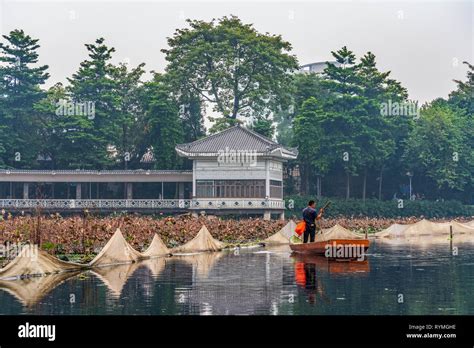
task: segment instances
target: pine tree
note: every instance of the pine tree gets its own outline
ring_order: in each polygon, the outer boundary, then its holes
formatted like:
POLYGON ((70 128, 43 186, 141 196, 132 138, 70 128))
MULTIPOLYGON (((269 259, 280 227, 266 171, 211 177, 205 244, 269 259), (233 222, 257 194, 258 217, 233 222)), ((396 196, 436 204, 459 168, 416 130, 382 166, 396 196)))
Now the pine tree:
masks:
POLYGON ((70 84, 67 88, 71 102, 75 105, 86 105, 90 104, 94 106, 94 114, 88 114, 68 113, 64 120, 64 125, 68 133, 67 139, 71 142, 68 146, 70 152, 66 153, 70 156, 69 167, 84 168, 105 169, 114 165, 115 161, 119 160, 113 152, 116 147, 114 147, 120 134, 120 114, 118 110, 119 99, 116 95, 115 82, 112 77, 114 73, 114 67, 110 62, 114 49, 106 46, 103 38, 98 38, 94 44, 85 44, 89 54, 89 59, 82 62, 77 72, 68 80, 70 84))
POLYGON ((130 167, 137 167, 145 149, 137 148, 142 136, 143 115, 144 111, 141 102, 141 95, 143 92, 141 78, 145 71, 143 69, 145 64, 141 63, 136 68, 130 69, 124 64, 119 64, 119 66, 113 68, 111 77, 113 81, 114 88, 115 108, 116 112, 115 123, 118 125, 116 138, 112 140, 117 150, 117 156, 122 167, 126 169, 130 167))
POLYGON ((326 119, 322 125, 323 132, 329 135, 328 143, 325 145, 335 162, 344 169, 346 176, 346 199, 350 198, 350 176, 356 175, 361 164, 362 148, 356 138, 362 133, 360 118, 365 116, 364 102, 364 98, 361 97, 362 89, 359 85, 357 76, 359 67, 355 62, 356 59, 354 53, 345 47, 332 53, 336 60, 336 64, 330 63, 324 71, 324 75, 325 79, 323 84, 331 93, 329 98, 325 101, 326 119))
POLYGON ((152 81, 145 83, 145 91, 143 103, 145 111, 144 120, 144 140, 147 146, 152 146, 154 151, 155 165, 155 169, 176 169, 180 168, 182 161, 175 151, 176 144, 183 142, 183 129, 181 121, 179 117, 179 109, 172 97, 169 88, 164 81, 163 76, 155 72, 152 81))
POLYGON ((0 154, 2 158, 0 165, 21 168, 28 168, 34 165, 38 154, 37 150, 39 141, 40 126, 37 122, 35 115, 34 104, 40 100, 46 94, 40 88, 49 77, 47 65, 37 66, 39 58, 37 51, 40 46, 37 39, 33 39, 22 30, 13 30, 7 35, 2 35, 6 43, 0 43, 0 64, 0 85, 0 123, 2 128, 0 132, 0 154))

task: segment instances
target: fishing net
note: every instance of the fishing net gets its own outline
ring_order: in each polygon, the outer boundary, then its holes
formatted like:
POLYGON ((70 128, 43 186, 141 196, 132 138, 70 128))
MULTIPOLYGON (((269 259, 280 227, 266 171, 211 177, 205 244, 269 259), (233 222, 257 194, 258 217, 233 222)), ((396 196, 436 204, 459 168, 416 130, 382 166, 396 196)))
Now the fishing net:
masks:
POLYGON ((450 224, 452 225, 453 229, 453 234, 462 233, 472 234, 474 237, 474 225, 472 226, 471 226, 468 224, 458 223, 460 222, 455 221, 451 221, 450 224))
POLYGON ((155 234, 152 241, 150 245, 145 252, 142 253, 142 257, 147 258, 151 258, 169 255, 170 253, 169 249, 168 249, 164 243, 158 235, 159 234, 155 234))
POLYGON ((141 263, 129 263, 127 264, 122 264, 109 267, 102 267, 94 268, 92 272, 96 277, 100 279, 107 288, 112 298, 119 298, 125 285, 127 281, 139 267, 140 267, 141 263))
POLYGON ((407 225, 402 225, 396 224, 392 225, 386 229, 375 234, 376 238, 393 238, 391 239, 409 238, 412 240, 421 240, 425 237, 424 239, 434 241, 444 241, 450 234, 450 230, 452 226, 453 235, 459 236, 460 235, 467 234, 474 237, 474 229, 466 224, 462 224, 456 221, 453 221, 441 223, 436 223, 423 219, 416 223, 407 225))
POLYGON ((37 276, 20 279, 14 281, 6 280, 0 280, 0 289, 1 289, 9 293, 19 300, 24 306, 30 307, 38 303, 42 299, 51 291, 65 281, 79 274, 81 271, 72 271, 70 272, 65 272, 53 274, 46 276, 37 276))
POLYGON ((364 235, 353 232, 343 227, 338 224, 328 229, 323 229, 321 233, 317 233, 315 237, 315 242, 322 242, 327 241, 333 239, 364 239, 365 237, 364 235))
POLYGON ((445 223, 436 223, 423 219, 414 224, 412 224, 402 233, 406 236, 432 235, 449 234, 450 228, 449 229, 450 224, 449 222, 445 223))
POLYGON ((392 224, 392 225, 385 229, 379 232, 375 233, 375 237, 377 238, 394 237, 400 237, 404 234, 402 233, 411 225, 396 224, 392 224))
POLYGON ((0 269, 0 279, 20 277, 26 276, 41 275, 57 273, 67 271, 72 271, 87 267, 88 266, 67 262, 65 262, 58 259, 44 251, 39 249, 37 246, 29 244, 22 247, 18 255, 7 265, 2 269, 0 269))
POLYGON ((175 248, 170 251, 173 253, 193 253, 211 251, 218 251, 224 248, 225 244, 213 238, 207 228, 203 225, 197 235, 190 241, 181 246, 175 248))
POLYGON ((120 230, 121 229, 117 229, 113 236, 107 243, 98 255, 91 261, 90 265, 95 267, 96 266, 101 266, 135 262, 143 258, 143 256, 138 251, 134 250, 132 246, 125 240, 120 230))
POLYGON ((283 228, 271 236, 262 241, 267 245, 274 245, 289 244, 292 237, 295 236, 295 232, 296 224, 293 220, 290 220, 283 228))
POLYGON ((279 232, 285 236, 288 239, 294 235, 295 233, 296 223, 292 220, 290 220, 279 232))
POLYGON ((147 268, 150 272, 152 276, 156 278, 157 277, 162 273, 165 268, 166 264, 166 258, 160 257, 158 258, 148 259, 140 262, 140 266, 143 266, 147 268))
POLYGON ((422 247, 434 244, 474 242, 474 229, 466 224, 462 224, 454 220, 449 222, 441 223, 436 223, 426 220, 422 220, 414 224, 406 225, 401 225, 395 224, 380 232, 376 233, 376 238, 379 238, 381 242, 391 244, 405 244, 407 243, 416 246, 422 247), (450 234, 451 226, 453 232, 452 239, 450 234))
POLYGON ((289 244, 289 239, 283 234, 279 231, 262 241, 265 245, 272 245, 285 244, 289 244))
POLYGON ((213 253, 208 252, 204 253, 200 253, 191 255, 180 255, 172 258, 176 260, 182 261, 188 265, 192 267, 193 276, 194 275, 200 278, 207 278, 217 260, 221 258, 224 253, 213 253))

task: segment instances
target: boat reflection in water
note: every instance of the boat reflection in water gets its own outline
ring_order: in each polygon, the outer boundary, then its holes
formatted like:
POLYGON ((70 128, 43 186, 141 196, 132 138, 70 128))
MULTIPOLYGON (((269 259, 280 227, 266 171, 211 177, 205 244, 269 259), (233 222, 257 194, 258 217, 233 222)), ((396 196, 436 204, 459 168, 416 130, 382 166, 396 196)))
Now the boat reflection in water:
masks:
POLYGON ((291 256, 294 260, 295 281, 298 286, 303 289, 307 295, 309 304, 315 304, 319 299, 329 304, 330 300, 326 294, 324 288, 320 275, 324 273, 331 275, 348 275, 363 276, 369 274, 370 268, 368 259, 360 261, 353 259, 330 259, 320 255, 303 254, 293 253, 291 256))

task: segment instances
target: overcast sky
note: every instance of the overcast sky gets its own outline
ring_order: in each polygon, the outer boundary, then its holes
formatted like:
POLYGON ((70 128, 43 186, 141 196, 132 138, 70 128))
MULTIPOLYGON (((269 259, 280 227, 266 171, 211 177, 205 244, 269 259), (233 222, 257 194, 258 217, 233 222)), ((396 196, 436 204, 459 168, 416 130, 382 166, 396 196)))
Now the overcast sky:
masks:
POLYGON ((76 71, 79 65, 87 56, 84 44, 93 42, 98 37, 104 37, 107 44, 116 48, 114 62, 127 61, 133 66, 145 61, 147 70, 163 71, 165 64, 164 56, 159 50, 166 47, 166 38, 172 35, 176 28, 184 27, 186 18, 209 20, 232 14, 239 16, 244 22, 253 23, 259 31, 280 34, 293 45, 293 53, 298 57, 300 64, 331 60, 331 51, 346 45, 359 56, 368 51, 375 53, 380 70, 392 70, 392 77, 398 79, 408 89, 410 98, 424 102, 439 97, 446 97, 455 86, 452 79, 465 79, 466 70, 461 61, 467 60, 474 64, 473 54, 473 1, 297 1, 246 0, 242 1, 103 1, 99 2, 85 1, 0 0, 0 30, 3 35, 14 29, 20 28, 33 37, 40 39, 40 63, 49 65, 51 77, 47 86, 64 81, 76 71))

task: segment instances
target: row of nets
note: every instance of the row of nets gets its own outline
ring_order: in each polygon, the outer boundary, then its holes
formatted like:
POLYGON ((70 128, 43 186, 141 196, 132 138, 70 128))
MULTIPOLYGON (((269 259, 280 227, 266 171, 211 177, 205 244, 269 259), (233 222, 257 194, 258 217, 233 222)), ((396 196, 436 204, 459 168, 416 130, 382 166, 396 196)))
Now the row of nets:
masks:
POLYGON ((453 220, 448 222, 437 223, 424 219, 412 224, 394 224, 379 232, 375 233, 375 238, 376 238, 384 242, 398 242, 402 243, 407 242, 422 245, 422 244, 443 243, 447 241, 466 242, 474 242, 474 220, 466 223, 461 223, 453 220))
MULTIPOLYGON (((62 261, 33 245, 25 245, 14 259, 0 271, 0 279, 15 278, 24 276, 53 274, 68 271, 77 271, 89 268, 132 263, 142 260, 174 254, 189 254, 223 250, 225 244, 213 238, 206 227, 202 226, 197 235, 191 240, 183 245, 169 250, 159 236, 155 234, 151 243, 146 251, 140 252, 134 249, 125 239, 119 228, 97 256, 88 264, 82 264, 62 261)), ((385 241, 395 241, 416 243, 420 244, 429 243, 444 242, 452 238, 458 242, 469 241, 474 241, 474 221, 466 223, 460 223, 455 221, 436 223, 424 219, 416 223, 403 225, 395 223, 386 229, 375 234, 375 238, 385 241)), ((316 233, 315 242, 322 242, 334 239, 364 239, 365 235, 348 230, 339 224, 316 233)), ((295 222, 291 220, 281 230, 261 242, 266 245, 280 245, 289 244, 296 226, 295 222)))
POLYGON ((155 234, 150 245, 144 252, 140 252, 134 249, 125 239, 118 228, 111 238, 96 257, 89 264, 84 264, 62 261, 42 250, 35 245, 30 244, 23 246, 17 256, 8 264, 4 268, 0 269, 0 279, 5 279, 39 275, 52 274, 69 271, 77 271, 94 267, 99 267, 132 263, 143 260, 175 254, 188 253, 197 253, 211 251, 217 251, 224 248, 224 243, 214 239, 206 227, 204 225, 195 237, 190 241, 183 245, 173 249, 169 250, 159 236, 155 234))

